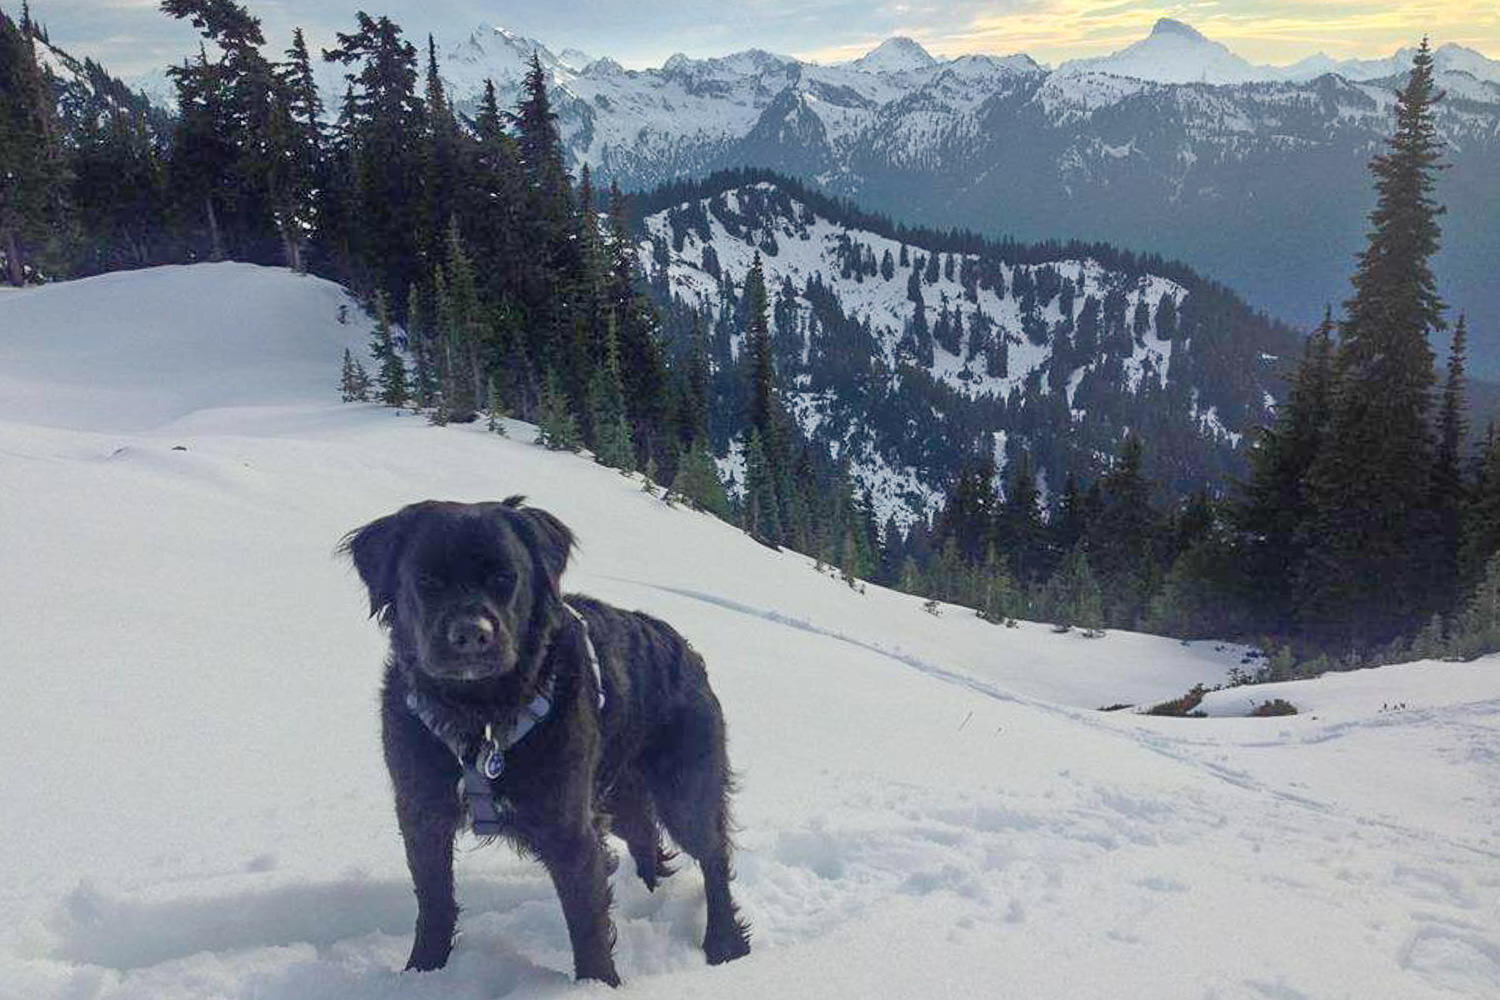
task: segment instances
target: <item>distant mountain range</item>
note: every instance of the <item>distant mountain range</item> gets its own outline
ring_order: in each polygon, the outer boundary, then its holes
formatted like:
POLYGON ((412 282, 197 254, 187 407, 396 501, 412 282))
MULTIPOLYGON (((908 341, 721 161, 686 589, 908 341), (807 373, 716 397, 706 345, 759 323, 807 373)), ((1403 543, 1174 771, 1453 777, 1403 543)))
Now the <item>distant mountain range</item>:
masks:
MULTIPOLYGON (((1162 20, 1148 37, 1112 55, 1048 68, 1024 55, 935 58, 911 39, 893 38, 848 64, 819 65, 754 49, 704 60, 676 54, 658 69, 627 70, 611 59, 552 49, 504 29, 482 26, 445 50, 443 68, 459 107, 471 107, 486 78, 514 92, 534 51, 547 69, 572 166, 590 163, 598 177, 638 191, 727 168, 767 167, 906 222, 1031 240, 1083 238, 1180 259, 1238 290, 1254 305, 1304 327, 1348 296, 1353 258, 1362 245, 1373 197, 1366 166, 1392 129, 1394 93, 1410 61, 1411 49, 1375 61, 1314 58, 1286 67, 1255 66, 1181 22, 1162 20)), ((1452 168, 1441 177, 1438 197, 1449 207, 1437 269, 1445 297, 1470 313, 1475 371, 1500 376, 1500 194, 1500 62, 1451 43, 1435 50, 1440 82, 1448 94, 1437 116, 1452 168)))

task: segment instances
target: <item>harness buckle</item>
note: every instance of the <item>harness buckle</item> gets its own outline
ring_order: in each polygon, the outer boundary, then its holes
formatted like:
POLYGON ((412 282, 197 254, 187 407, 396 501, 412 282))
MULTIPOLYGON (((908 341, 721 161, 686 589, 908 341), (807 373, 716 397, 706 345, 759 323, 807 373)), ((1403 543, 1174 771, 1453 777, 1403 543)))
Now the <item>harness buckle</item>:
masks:
POLYGON ((486 722, 484 736, 484 743, 477 756, 476 762, 481 773, 487 778, 492 781, 499 778, 505 769, 504 751, 493 735, 493 725, 486 722))

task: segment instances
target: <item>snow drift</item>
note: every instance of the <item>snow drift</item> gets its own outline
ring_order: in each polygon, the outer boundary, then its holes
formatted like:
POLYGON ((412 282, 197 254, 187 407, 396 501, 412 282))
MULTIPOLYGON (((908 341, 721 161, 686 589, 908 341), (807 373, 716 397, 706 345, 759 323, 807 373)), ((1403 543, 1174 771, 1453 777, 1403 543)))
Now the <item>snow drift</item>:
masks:
MULTIPOLYGON (((374 702, 383 642, 333 545, 345 529, 416 498, 484 499, 522 492, 572 525, 582 542, 569 587, 669 619, 703 652, 729 717, 731 754, 741 774, 738 894, 755 929, 756 953, 724 969, 701 964, 701 881, 684 870, 653 896, 624 874, 615 876, 619 968, 636 996, 1393 997, 1493 996, 1500 988, 1500 774, 1500 674, 1496 663, 1386 667, 1276 692, 1309 710, 1287 718, 1161 719, 1095 710, 1110 702, 1148 703, 1223 680, 1242 650, 1117 632, 1095 641, 1027 622, 1012 631, 871 586, 861 595, 794 554, 769 552, 726 525, 642 492, 640 480, 529 445, 531 428, 511 422, 509 439, 334 399, 340 352, 365 338, 365 322, 339 325, 337 287, 275 270, 228 264, 134 272, 0 296, 0 809, 0 998, 485 998, 602 993, 573 983, 562 915, 543 872, 502 848, 463 843, 458 875, 463 931, 447 971, 401 975, 414 910, 378 751, 374 702)), ((1225 712, 1256 692, 1238 688, 1210 700, 1225 712)))

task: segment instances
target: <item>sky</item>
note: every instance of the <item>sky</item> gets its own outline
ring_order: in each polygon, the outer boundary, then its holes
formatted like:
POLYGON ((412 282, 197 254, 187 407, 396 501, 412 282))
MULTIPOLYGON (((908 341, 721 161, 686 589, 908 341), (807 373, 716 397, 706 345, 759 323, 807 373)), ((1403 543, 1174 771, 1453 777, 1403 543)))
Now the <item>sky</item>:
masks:
MULTIPOLYGON (((294 26, 305 27, 310 44, 330 43, 333 31, 351 26, 356 8, 389 15, 415 36, 432 30, 447 45, 480 23, 509 27, 558 51, 569 47, 614 58, 628 67, 658 66, 675 51, 703 57, 755 47, 817 61, 836 61, 859 56, 893 34, 913 37, 937 56, 1024 51, 1044 63, 1108 53, 1145 36, 1160 16, 1181 19, 1255 63, 1287 64, 1321 51, 1336 58, 1385 56, 1429 33, 1435 45, 1453 41, 1500 58, 1500 4, 1493 0, 1199 0, 1166 3, 1147 0, 1089 3, 1078 0, 951 0, 947 2, 860 0, 716 0, 708 18, 701 0, 386 0, 248 0, 247 6, 261 18, 273 50, 283 49, 294 26)), ((78 56, 91 55, 116 73, 134 77, 196 51, 196 35, 186 23, 172 21, 157 10, 158 0, 33 0, 33 17, 48 27, 54 41, 78 56)), ((19 0, 0 0, 0 7, 18 15, 19 0)))

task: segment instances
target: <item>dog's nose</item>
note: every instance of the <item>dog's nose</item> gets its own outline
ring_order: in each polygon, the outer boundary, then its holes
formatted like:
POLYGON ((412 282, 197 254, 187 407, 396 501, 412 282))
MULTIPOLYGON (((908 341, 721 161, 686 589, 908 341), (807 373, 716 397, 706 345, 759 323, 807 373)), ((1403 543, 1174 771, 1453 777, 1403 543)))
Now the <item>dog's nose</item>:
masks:
POLYGON ((493 645, 495 638, 495 627, 487 617, 475 615, 456 618, 449 623, 447 630, 447 638, 450 645, 457 653, 470 654, 482 652, 493 645))

